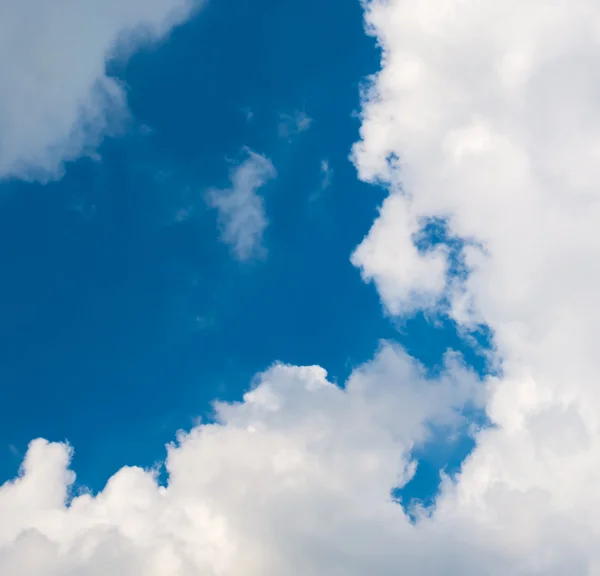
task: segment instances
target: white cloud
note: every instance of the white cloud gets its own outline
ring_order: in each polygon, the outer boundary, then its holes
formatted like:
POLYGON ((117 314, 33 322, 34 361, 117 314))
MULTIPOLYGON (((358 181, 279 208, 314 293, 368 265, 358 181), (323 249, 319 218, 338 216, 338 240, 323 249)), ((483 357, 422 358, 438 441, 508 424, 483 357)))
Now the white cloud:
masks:
POLYGON ((369 234, 353 254, 351 259, 353 264, 361 268, 363 278, 367 281, 374 280, 382 297, 392 314, 408 313, 420 308, 432 308, 437 302, 446 285, 447 263, 446 259, 447 251, 443 244, 425 253, 421 253, 414 244, 414 239, 420 229, 421 223, 411 212, 411 207, 404 197, 399 194, 387 198, 378 217, 369 234))
POLYGON ((407 456, 413 443, 425 439, 428 420, 451 426, 460 418, 458 411, 465 401, 476 396, 477 380, 449 355, 447 374, 440 380, 426 380, 420 367, 400 350, 385 344, 374 360, 354 371, 343 390, 328 382, 323 368, 277 365, 258 377, 256 385, 239 404, 216 404, 217 425, 202 425, 179 437, 178 445, 170 446, 167 464, 169 482, 166 488, 158 487, 152 474, 136 468, 122 468, 98 495, 82 495, 65 504, 74 476, 68 469, 70 448, 37 440, 30 445, 20 478, 0 488, 0 573, 10 576, 89 576, 114 572, 124 576, 190 576, 198 574, 228 576, 304 575, 308 573, 362 575, 368 567, 382 574, 396 574, 399 563, 406 564, 412 546, 420 547, 419 539, 401 508, 391 500, 390 489, 408 479, 410 468, 407 456))
POLYGON ((8 177, 45 180, 60 176, 64 162, 93 152, 104 135, 118 131, 127 115, 125 87, 106 75, 105 64, 112 57, 123 58, 142 44, 162 37, 175 25, 183 21, 200 2, 195 0, 62 0, 50 2, 43 0, 11 0, 0 3, 0 158, 0 179, 8 177))
POLYGON ((206 197, 209 205, 217 209, 222 241, 230 246, 236 258, 240 260, 246 260, 264 255, 265 249, 262 244, 263 235, 268 223, 265 213, 263 198, 257 193, 258 189, 276 176, 276 171, 269 159, 253 152, 248 150, 248 158, 230 173, 231 188, 222 190, 214 189, 209 191, 206 197))
MULTIPOLYGON (((600 476, 600 366, 598 360, 600 228, 600 4, 589 0, 533 0, 529 2, 485 0, 374 0, 366 5, 369 28, 384 48, 383 67, 365 95, 360 140, 353 156, 362 179, 387 184, 392 192, 374 226, 352 258, 367 279, 373 279, 387 308, 397 314, 419 306, 431 306, 442 297, 450 299, 453 315, 462 325, 481 320, 493 329, 504 376, 493 383, 487 412, 496 427, 479 435, 477 447, 465 465, 460 482, 441 498, 433 521, 441 527, 453 522, 456 530, 488 528, 494 532, 497 561, 512 567, 505 574, 599 574, 600 500, 595 487, 600 476), (467 282, 447 281, 445 253, 423 254, 416 250, 411 239, 426 217, 445 217, 452 235, 471 241, 463 253, 471 272, 467 282)), ((482 564, 477 573, 498 573, 491 564, 482 564)), ((481 552, 474 543, 471 558, 481 552)))

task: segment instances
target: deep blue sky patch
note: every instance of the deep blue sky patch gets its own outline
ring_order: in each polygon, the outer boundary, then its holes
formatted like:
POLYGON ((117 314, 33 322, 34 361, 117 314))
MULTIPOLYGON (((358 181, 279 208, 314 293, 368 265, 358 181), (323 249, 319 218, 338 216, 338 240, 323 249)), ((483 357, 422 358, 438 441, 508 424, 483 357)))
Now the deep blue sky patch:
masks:
MULTIPOLYGON (((45 185, 10 182, 0 186, 0 376, 4 395, 0 407, 0 478, 12 477, 30 439, 39 436, 73 443, 78 481, 96 490, 123 464, 150 466, 165 455, 163 447, 179 428, 189 428, 197 416, 209 413, 212 398, 239 399, 254 374, 277 360, 295 364, 320 364, 341 384, 355 365, 370 359, 381 338, 397 340, 433 370, 448 347, 460 348, 478 371, 486 370, 480 358, 462 342, 449 322, 435 328, 422 316, 407 321, 400 332, 383 314, 374 287, 364 284, 348 259, 375 219, 384 191, 359 182, 347 155, 358 134, 359 85, 365 76, 379 69, 379 51, 364 33, 359 2, 221 0, 209 3, 196 19, 176 30, 167 42, 136 54, 127 65, 112 62, 110 70, 127 84, 132 115, 127 136, 105 141, 100 150, 100 160, 84 159, 68 165, 63 180, 45 185), (237 263, 219 238, 215 214, 204 203, 207 188, 227 188, 230 170, 243 159, 246 147, 271 159, 278 177, 262 189, 269 223, 263 240, 268 253, 264 260, 237 263), (302 114, 313 120, 303 129, 281 129, 281 123, 302 114)), ((437 470, 457 455, 430 458, 437 470)))

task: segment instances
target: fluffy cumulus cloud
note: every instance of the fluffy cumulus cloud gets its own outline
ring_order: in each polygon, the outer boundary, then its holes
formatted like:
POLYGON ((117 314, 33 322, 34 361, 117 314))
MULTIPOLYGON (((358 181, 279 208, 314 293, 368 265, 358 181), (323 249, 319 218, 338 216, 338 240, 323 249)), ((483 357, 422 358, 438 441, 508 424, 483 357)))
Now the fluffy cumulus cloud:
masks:
POLYGON ((127 116, 125 87, 105 73, 107 59, 125 57, 141 44, 161 38, 175 25, 183 21, 200 4, 200 0, 63 0, 48 2, 44 0, 3 1, 0 5, 0 167, 0 178, 14 177, 43 180, 60 176, 64 162, 92 152, 105 134, 117 131, 127 116))
MULTIPOLYGON (((600 4, 591 0, 373 0, 365 3, 367 26, 383 47, 382 69, 365 89, 360 140, 352 154, 361 178, 387 186, 391 192, 372 228, 352 257, 366 280, 374 282, 390 315, 442 306, 464 328, 485 322, 493 331, 500 374, 480 382, 451 353, 440 376, 432 379, 398 348, 385 344, 373 360, 356 370, 342 389, 328 382, 324 370, 276 365, 260 377, 241 403, 216 405, 217 423, 198 426, 168 449, 169 486, 159 488, 151 472, 130 468, 119 470, 100 494, 70 497, 69 448, 36 440, 29 449, 20 477, 0 488, 0 574, 27 576, 97 575, 109 572, 155 576, 303 574, 518 576, 600 576, 600 396, 598 355, 600 230, 600 4), (492 425, 476 432, 476 445, 456 479, 445 478, 434 510, 411 523, 389 494, 414 472, 409 451, 426 440, 429 427, 460 427, 464 406, 483 406, 492 425), (416 240, 430 218, 445 219, 449 236, 459 239, 468 276, 452 276, 451 250, 443 245, 427 250, 416 240)), ((251 171, 253 185, 243 184, 252 192, 264 178, 251 171)))
POLYGON ((222 241, 230 246, 233 254, 239 260, 247 260, 265 255, 265 249, 262 243, 264 232, 268 224, 263 198, 259 195, 258 190, 276 176, 276 171, 270 160, 266 157, 248 150, 246 160, 233 169, 230 176, 231 187, 227 189, 212 189, 206 195, 207 203, 218 211, 218 220, 222 241))
MULTIPOLYGON (((448 509, 462 524, 490 526, 495 532, 497 554, 511 563, 510 574, 599 574, 600 499, 597 487, 600 474, 600 377, 597 297, 600 287, 600 4, 587 0, 533 0, 528 2, 485 0, 374 0, 365 4, 368 30, 377 37, 383 50, 382 68, 365 90, 360 143, 355 146, 353 157, 362 179, 387 185, 391 190, 377 221, 352 258, 366 278, 374 281, 391 313, 409 309, 416 303, 430 307, 444 301, 458 323, 467 326, 482 322, 492 327, 503 376, 491 384, 487 412, 495 427, 479 435, 476 449, 464 466, 459 483, 440 498, 435 518, 444 526, 448 509), (448 250, 418 251, 413 238, 429 218, 445 218, 450 235, 464 241, 462 255, 469 274, 465 282, 448 276, 448 250)), ((496 573, 487 563, 478 573, 496 573)))
POLYGON ((356 369, 343 389, 329 382, 323 368, 276 365, 260 376, 240 404, 216 404, 216 423, 198 426, 169 448, 166 464, 170 476, 167 487, 158 486, 153 473, 135 468, 122 468, 98 495, 80 494, 66 504, 75 475, 68 468, 71 451, 67 446, 38 440, 30 445, 19 478, 0 487, 0 574, 25 576, 84 576, 106 574, 162 576, 251 576, 323 574, 363 574, 369 570, 392 575, 412 561, 410 556, 426 547, 398 504, 392 501, 390 489, 405 482, 414 469, 408 458, 411 447, 427 438, 430 421, 451 428, 461 421, 461 406, 479 397, 477 379, 452 355, 447 356, 445 376, 434 380, 425 378, 422 368, 398 349, 385 343, 373 361, 356 369))

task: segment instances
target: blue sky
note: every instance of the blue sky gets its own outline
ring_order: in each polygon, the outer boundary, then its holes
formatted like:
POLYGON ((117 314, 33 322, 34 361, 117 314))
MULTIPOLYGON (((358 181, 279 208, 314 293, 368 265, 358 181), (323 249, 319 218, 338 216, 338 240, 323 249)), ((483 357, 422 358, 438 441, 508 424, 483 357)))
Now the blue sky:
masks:
POLYGON ((460 576, 598 576, 600 572, 600 366, 599 361, 600 157, 600 4, 593 0, 319 0, 23 0, 0 3, 0 570, 1 576, 198 576, 362 575, 460 576))
MULTIPOLYGON (((216 398, 238 401, 254 375, 275 361, 324 366, 333 380, 343 383, 353 368, 372 357, 380 339, 396 340, 432 369, 449 346, 463 350, 479 370, 483 365, 443 319, 438 327, 422 315, 398 321, 386 318, 373 285, 366 285, 348 258, 370 228, 386 191, 359 181, 348 154, 358 135, 359 91, 366 77, 377 70, 380 54, 373 38, 366 37, 359 3, 285 2, 265 0, 259 10, 248 0, 222 0, 208 4, 196 18, 174 31, 166 41, 136 53, 128 62, 110 62, 108 70, 126 85, 131 115, 125 135, 105 139, 98 151, 99 158, 70 161, 61 180, 44 184, 3 182, 0 262, 3 270, 0 368, 6 397, 0 408, 1 476, 6 479, 14 474, 30 440, 37 436, 71 443, 76 449, 74 462, 80 483, 96 490, 123 464, 148 466, 164 458, 164 446, 179 428, 188 429, 199 416, 210 417, 210 403, 216 398), (215 212, 204 202, 207 189, 228 187, 230 171, 247 158, 247 148, 270 159, 278 175, 261 188, 268 220, 262 256, 239 263, 219 239, 215 212)), ((451 458, 445 449, 430 470, 411 485, 417 496, 428 497, 437 484, 437 472, 451 458)))

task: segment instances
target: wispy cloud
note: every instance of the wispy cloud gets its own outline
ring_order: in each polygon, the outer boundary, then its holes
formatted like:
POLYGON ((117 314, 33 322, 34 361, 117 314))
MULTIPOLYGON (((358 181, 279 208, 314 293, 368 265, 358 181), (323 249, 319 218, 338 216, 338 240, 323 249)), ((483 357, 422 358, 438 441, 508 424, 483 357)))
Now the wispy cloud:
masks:
POLYGON ((309 202, 311 203, 317 201, 321 196, 323 192, 331 186, 333 178, 334 172, 332 168, 328 159, 322 159, 320 166, 320 179, 319 186, 309 197, 309 202))
POLYGON ((278 129, 280 137, 289 141, 294 136, 309 129, 313 122, 313 119, 303 110, 296 110, 292 114, 281 113, 279 117, 280 119, 278 129))
POLYGON ((218 210, 218 221, 222 241, 230 246, 234 256, 241 261, 264 256, 265 249, 262 243, 264 231, 269 223, 265 213, 264 202, 258 191, 266 182, 276 177, 276 170, 269 159, 248 149, 248 158, 231 172, 230 178, 231 186, 226 189, 212 189, 206 194, 207 203, 212 207, 218 210))
POLYGON ((326 190, 331 185, 333 177, 333 170, 328 160, 324 159, 321 163, 321 185, 320 183, 321 190, 326 190))
POLYGON ((254 111, 248 106, 246 106, 241 109, 241 113, 242 113, 247 122, 251 122, 253 120, 254 116, 254 111))

